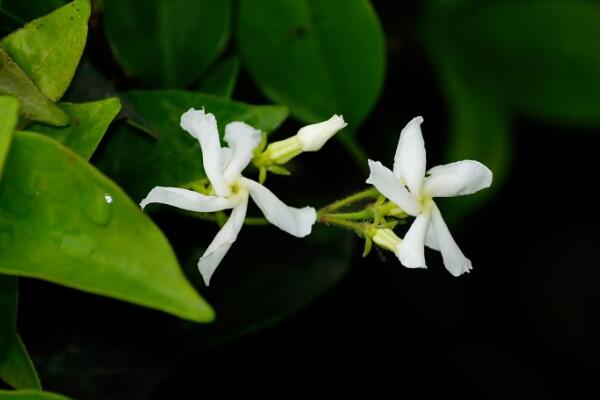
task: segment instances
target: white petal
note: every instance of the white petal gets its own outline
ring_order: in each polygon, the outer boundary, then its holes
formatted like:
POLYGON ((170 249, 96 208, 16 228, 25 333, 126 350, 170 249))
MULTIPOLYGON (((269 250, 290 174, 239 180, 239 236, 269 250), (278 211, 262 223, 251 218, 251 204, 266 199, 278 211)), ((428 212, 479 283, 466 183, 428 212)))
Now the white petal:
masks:
POLYGON ((287 206, 265 187, 257 182, 244 178, 242 178, 253 200, 261 210, 268 221, 282 230, 292 235, 299 237, 304 237, 311 233, 312 227, 316 220, 316 211, 313 207, 296 208, 287 206))
POLYGON ((233 157, 233 150, 227 147, 223 147, 222 149, 221 147, 221 170, 225 172, 226 169, 233 157))
POLYGON ((424 190, 430 195, 434 197, 450 197, 471 194, 488 187, 491 185, 493 177, 492 171, 484 165, 476 161, 470 160, 465 160, 444 165, 436 166, 427 172, 431 175, 425 179, 424 190))
POLYGON ((445 266, 448 271, 454 276, 458 276, 472 269, 472 265, 470 260, 464 256, 460 249, 454 240, 439 210, 435 204, 432 204, 431 208, 432 218, 432 223, 445 266))
POLYGON ((221 158, 221 148, 216 119, 213 114, 204 112, 204 110, 196 110, 192 108, 186 112, 181 117, 180 126, 198 140, 201 146, 204 170, 216 194, 221 197, 229 196, 230 190, 224 181, 221 158))
POLYGON ((415 216, 420 212, 421 208, 413 196, 393 173, 379 162, 368 160, 370 174, 366 182, 366 183, 374 185, 378 191, 408 214, 415 216))
POLYGON ((394 174, 405 181, 408 187, 415 197, 420 196, 426 169, 426 154, 425 147, 420 125, 423 121, 423 117, 416 117, 409 122, 401 132, 394 160, 394 174))
POLYGON ((259 144, 261 140, 261 135, 260 131, 243 122, 231 122, 225 128, 225 140, 233 151, 233 156, 225 171, 225 177, 226 181, 231 182, 238 178, 245 167, 249 164, 253 157, 253 152, 259 144))
POLYGON ((430 220, 429 213, 421 213, 416 217, 404 238, 400 247, 397 255, 401 263, 408 268, 427 268, 424 253, 425 240, 430 220))
POLYGON ((438 251, 440 251, 439 244, 437 238, 435 234, 435 230, 432 223, 430 221, 425 240, 425 245, 431 249, 438 251))
POLYGON ((194 191, 173 187, 154 187, 140 203, 142 209, 147 205, 153 203, 158 203, 170 205, 181 209, 198 212, 212 212, 232 208, 235 204, 227 198, 212 196, 207 196, 194 191))
POLYGON ((234 208, 227 222, 223 226, 217 234, 201 258, 198 263, 198 267, 206 285, 208 286, 212 275, 236 239, 243 225, 247 208, 248 200, 247 198, 234 208))

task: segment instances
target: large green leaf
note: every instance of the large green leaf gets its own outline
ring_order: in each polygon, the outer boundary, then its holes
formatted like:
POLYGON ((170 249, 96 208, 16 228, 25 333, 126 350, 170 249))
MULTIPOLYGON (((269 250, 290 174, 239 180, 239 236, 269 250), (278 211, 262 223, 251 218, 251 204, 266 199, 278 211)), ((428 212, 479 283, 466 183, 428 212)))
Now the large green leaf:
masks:
POLYGON ((40 381, 33 364, 21 339, 16 333, 10 339, 8 343, 9 347, 3 359, 0 359, 0 379, 16 389, 41 389, 40 381))
POLYGON ((160 231, 139 208, 120 188, 71 151, 44 135, 16 132, 7 161, 4 176, 0 184, 0 224, 2 231, 0 246, 0 273, 4 273, 39 278, 78 289, 108 296, 168 312, 183 318, 203 322, 213 320, 213 310, 198 295, 186 280, 168 243, 160 231))
POLYGON ((199 90, 202 92, 230 98, 232 94, 238 77, 240 63, 238 56, 231 56, 217 65, 211 70, 207 74, 201 81, 198 86, 199 90))
POLYGON ((276 128, 288 115, 284 106, 254 106, 210 95, 180 91, 133 91, 123 95, 123 99, 129 102, 134 107, 159 135, 158 139, 152 138, 128 126, 124 125, 114 133, 99 161, 99 168, 118 181, 137 200, 145 196, 153 186, 182 186, 205 177, 202 165, 202 155, 197 141, 180 128, 180 116, 190 108, 204 108, 215 115, 222 133, 225 125, 232 121, 243 121, 261 130, 270 131, 276 128))
POLYGON ((91 11, 89 0, 75 0, 48 15, 35 20, 9 35, 0 41, 0 47, 6 51, 9 55, 27 74, 46 97, 56 102, 64 93, 72 79, 82 54, 86 41, 88 28, 87 23, 91 11))
POLYGON ((128 73, 153 85, 172 88, 183 88, 198 78, 223 49, 229 36, 231 0, 176 0, 172 1, 152 0, 104 0, 105 27, 115 58, 128 73))
POLYGON ((51 101, 43 95, 27 75, 9 56, 5 51, 0 48, 0 94, 4 94, 12 96, 18 99, 22 105, 21 114, 26 118, 33 120, 47 123, 53 125, 66 125, 68 122, 68 116, 51 101))
POLYGON ((241 0, 237 36, 245 65, 263 92, 274 101, 289 106, 291 113, 305 122, 313 122, 330 117, 334 113, 341 114, 355 127, 361 123, 371 110, 378 98, 383 84, 385 59, 383 34, 377 16, 367 0, 241 0))
MULTIPOLYGON (((240 238, 232 248, 216 272, 207 293, 209 300, 214 306, 219 317, 214 324, 197 328, 193 326, 191 340, 195 345, 203 347, 234 336, 255 331, 277 322, 302 308, 340 281, 348 271, 355 243, 352 234, 332 228, 317 226, 309 237, 299 240, 271 227, 256 227, 248 226, 243 228, 240 238), (252 240, 252 236, 259 236, 260 250, 257 249, 257 242, 252 240)), ((187 251, 186 265, 191 269, 196 269, 197 261, 205 248, 196 240, 195 251, 187 251)))
POLYGON ((19 103, 17 100, 11 97, 4 96, 0 96, 0 177, 1 177, 6 156, 8 153, 14 129, 18 121, 19 103))
POLYGON ((111 122, 119 112, 121 106, 118 98, 109 98, 83 104, 63 103, 59 106, 70 116, 70 123, 67 127, 56 128, 39 124, 32 125, 28 130, 45 134, 60 142, 65 146, 73 150, 85 159, 89 159, 96 149, 111 122))
POLYGON ((517 111, 526 112, 536 117, 563 123, 577 123, 596 126, 600 123, 600 5, 596 2, 572 1, 524 2, 491 2, 481 5, 463 16, 460 24, 446 21, 458 54, 465 62, 471 79, 480 80, 487 85, 486 91, 498 93, 517 111))
POLYGON ((0 399, 3 400, 70 400, 66 397, 58 394, 47 392, 28 390, 10 391, 0 390, 0 399))
POLYGON ((469 73, 469 61, 459 56, 457 48, 462 43, 455 43, 447 32, 455 14, 450 13, 431 14, 429 20, 424 24, 423 35, 429 54, 434 65, 445 97, 448 109, 448 135, 445 156, 447 162, 469 159, 478 160, 490 168, 494 175, 494 181, 491 188, 469 196, 440 200, 444 205, 444 216, 450 222, 456 222, 488 200, 501 186, 509 171, 511 158, 512 133, 510 129, 511 118, 506 106, 497 92, 487 91, 484 83, 469 73))

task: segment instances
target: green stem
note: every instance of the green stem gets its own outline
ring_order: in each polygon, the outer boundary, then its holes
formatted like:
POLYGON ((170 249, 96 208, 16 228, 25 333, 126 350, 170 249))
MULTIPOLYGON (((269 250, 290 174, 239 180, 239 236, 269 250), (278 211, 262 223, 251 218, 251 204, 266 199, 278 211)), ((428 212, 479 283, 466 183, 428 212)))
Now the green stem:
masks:
POLYGON ((319 213, 320 217, 341 219, 346 220, 360 220, 369 219, 373 217, 374 213, 372 209, 368 208, 360 211, 355 212, 341 213, 319 213))
POLYGON ((335 225, 339 226, 356 231, 358 233, 363 233, 365 224, 363 223, 358 223, 336 218, 331 216, 321 216, 317 221, 322 224, 329 225, 335 225))
POLYGON ((323 214, 338 210, 350 204, 364 199, 371 198, 376 198, 380 195, 376 188, 372 187, 339 200, 332 203, 322 208, 319 211, 320 214, 323 214))

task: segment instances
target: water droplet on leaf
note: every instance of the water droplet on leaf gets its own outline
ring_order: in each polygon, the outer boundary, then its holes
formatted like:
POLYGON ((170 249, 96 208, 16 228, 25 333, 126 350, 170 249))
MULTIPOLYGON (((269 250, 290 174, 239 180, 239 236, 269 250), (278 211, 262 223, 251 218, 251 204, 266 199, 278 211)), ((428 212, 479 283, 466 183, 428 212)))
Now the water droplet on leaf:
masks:
POLYGON ((111 195, 103 190, 97 189, 86 193, 86 195, 82 196, 83 206, 83 210, 86 218, 96 225, 103 226, 108 225, 112 217, 113 199, 111 195))

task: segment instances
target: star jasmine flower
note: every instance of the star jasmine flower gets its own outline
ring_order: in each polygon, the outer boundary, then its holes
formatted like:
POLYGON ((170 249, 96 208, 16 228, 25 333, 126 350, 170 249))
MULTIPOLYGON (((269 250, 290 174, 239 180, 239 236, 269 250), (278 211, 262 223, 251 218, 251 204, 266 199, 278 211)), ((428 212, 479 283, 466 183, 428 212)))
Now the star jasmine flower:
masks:
POLYGON ((253 199, 268 221, 282 230, 297 237, 304 237, 311 233, 312 227, 316 220, 316 211, 313 207, 295 208, 287 206, 265 187, 257 182, 243 177, 241 173, 252 160, 254 151, 261 141, 261 132, 242 122, 230 122, 225 128, 224 140, 230 147, 221 147, 215 116, 200 110, 190 109, 181 116, 181 127, 199 141, 203 158, 203 164, 206 175, 211 184, 214 195, 205 195, 194 191, 173 187, 154 187, 140 204, 142 208, 151 203, 162 203, 186 210, 200 212, 213 212, 231 209, 231 214, 228 220, 223 226, 198 262, 199 270, 207 286, 215 270, 237 237, 245 219, 249 198, 253 199))
POLYGON ((416 117, 409 122, 401 132, 394 160, 393 172, 378 162, 369 160, 370 175, 366 182, 375 186, 378 191, 415 219, 402 241, 397 241, 394 250, 401 263, 408 268, 426 268, 424 253, 424 245, 441 252, 446 269, 455 277, 472 269, 472 262, 465 257, 451 235, 433 198, 438 197, 451 197, 471 194, 490 186, 492 182, 492 172, 485 166, 477 161, 465 160, 434 167, 426 172, 426 153, 420 125, 424 120, 420 117, 416 117))

